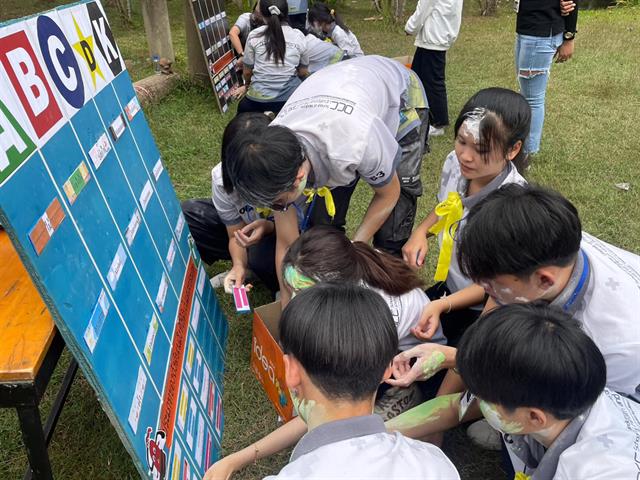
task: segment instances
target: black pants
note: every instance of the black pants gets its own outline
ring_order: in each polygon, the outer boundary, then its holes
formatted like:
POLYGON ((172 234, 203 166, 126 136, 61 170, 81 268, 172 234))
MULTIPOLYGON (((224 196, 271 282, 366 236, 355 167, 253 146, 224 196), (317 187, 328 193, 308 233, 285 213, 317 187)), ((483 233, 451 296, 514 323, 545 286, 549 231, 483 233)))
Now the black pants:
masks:
MULTIPOLYGON (((220 218, 211 199, 206 198, 202 199, 194 199, 183 201, 181 205, 184 216, 202 259, 205 263, 210 264, 218 260, 230 260, 231 258, 228 247, 229 239, 226 227, 220 218)), ((248 266, 265 285, 274 293, 279 290, 275 266, 275 255, 276 235, 272 234, 264 238, 256 245, 247 248, 248 266)))
MULTIPOLYGON (((440 319, 443 332, 447 339, 448 346, 456 347, 467 328, 477 320, 480 315, 481 310, 468 309, 456 310, 449 313, 442 314, 440 319)), ((434 301, 440 298, 445 294, 450 295, 451 293, 445 282, 439 282, 434 285, 425 291, 430 300, 434 301)))
POLYGON ((431 124, 435 127, 440 127, 449 125, 447 96, 445 80, 446 51, 428 50, 417 47, 411 69, 418 75, 421 80, 426 93, 429 104, 431 124))
POLYGON ((306 24, 307 12, 295 14, 288 14, 288 22, 290 27, 301 31, 306 34, 306 24))
POLYGON ((285 101, 277 102, 259 102, 251 99, 246 96, 238 103, 237 114, 249 112, 273 112, 276 114, 281 110, 286 102, 285 101))
MULTIPOLYGON (((413 228, 417 207, 417 199, 422 193, 422 186, 420 178, 420 173, 423 155, 426 149, 426 138, 429 125, 428 118, 428 109, 417 109, 422 122, 421 126, 408 133, 399 142, 402 153, 402 158, 399 163, 396 171, 398 175, 401 187, 400 196, 396 205, 386 221, 375 234, 373 240, 373 245, 379 249, 400 257, 402 247, 409 237, 413 228)), ((324 199, 317 197, 312 216, 312 225, 332 225, 344 231, 350 199, 356 187, 357 180, 348 186, 335 188, 331 190, 336 208, 336 214, 333 220, 327 215, 324 199)))

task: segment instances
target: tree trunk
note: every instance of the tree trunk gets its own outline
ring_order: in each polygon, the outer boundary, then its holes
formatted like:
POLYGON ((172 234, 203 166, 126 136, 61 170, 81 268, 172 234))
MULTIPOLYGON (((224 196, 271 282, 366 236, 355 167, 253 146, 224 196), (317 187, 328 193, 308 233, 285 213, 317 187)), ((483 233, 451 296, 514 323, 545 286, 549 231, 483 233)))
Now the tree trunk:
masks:
POLYGON ((179 78, 177 74, 163 75, 153 75, 142 79, 134 83, 134 88, 142 107, 146 107, 151 104, 158 102, 172 91, 177 86, 179 78))

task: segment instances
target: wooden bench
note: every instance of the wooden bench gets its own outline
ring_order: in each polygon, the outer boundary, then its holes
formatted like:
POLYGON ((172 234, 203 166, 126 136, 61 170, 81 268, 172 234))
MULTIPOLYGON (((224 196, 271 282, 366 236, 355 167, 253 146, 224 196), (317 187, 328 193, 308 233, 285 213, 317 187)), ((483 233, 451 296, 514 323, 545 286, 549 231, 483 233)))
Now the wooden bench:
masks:
POLYGON ((30 467, 23 478, 52 479, 52 474, 47 448, 77 369, 77 362, 72 358, 44 427, 41 421, 39 405, 65 344, 54 324, 47 308, 35 287, 5 231, 0 226, 0 408, 16 408, 30 467))

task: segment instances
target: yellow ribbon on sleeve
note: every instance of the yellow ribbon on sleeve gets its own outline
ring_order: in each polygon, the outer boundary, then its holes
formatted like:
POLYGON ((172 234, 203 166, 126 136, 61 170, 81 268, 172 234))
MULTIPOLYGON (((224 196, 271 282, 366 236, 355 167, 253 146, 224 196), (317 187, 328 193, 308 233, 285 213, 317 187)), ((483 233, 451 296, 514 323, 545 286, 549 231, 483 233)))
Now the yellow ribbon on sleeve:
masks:
POLYGON ((326 210, 332 221, 335 216, 336 210, 334 200, 331 191, 328 187, 325 186, 320 188, 307 188, 303 190, 303 194, 307 197, 306 203, 308 204, 312 202, 315 195, 317 195, 324 198, 326 210))
POLYGON ((463 205, 460 195, 456 192, 449 192, 447 199, 436 206, 434 211, 441 219, 429 229, 429 232, 435 234, 443 233, 437 267, 434 280, 438 282, 445 281, 448 275, 449 267, 451 260, 454 242, 454 236, 458 226, 458 222, 462 219, 463 213, 463 205))
POLYGON ((531 476, 528 475, 523 472, 516 472, 514 479, 515 480, 531 480, 531 476))

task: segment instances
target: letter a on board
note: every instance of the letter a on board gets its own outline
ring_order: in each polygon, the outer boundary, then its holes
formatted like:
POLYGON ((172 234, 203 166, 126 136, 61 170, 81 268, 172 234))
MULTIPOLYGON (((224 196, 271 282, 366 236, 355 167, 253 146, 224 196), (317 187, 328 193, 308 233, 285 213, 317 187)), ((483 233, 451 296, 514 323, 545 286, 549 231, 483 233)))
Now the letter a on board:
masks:
POLYGON ((54 98, 51 88, 46 80, 41 67, 38 63, 34 52, 24 31, 19 31, 0 39, 0 62, 6 71, 10 81, 38 137, 42 138, 62 117, 62 113, 54 98))
POLYGON ((92 28, 95 41, 100 52, 106 61, 114 76, 117 76, 123 69, 119 52, 111 29, 99 6, 95 2, 87 4, 87 10, 92 28))
POLYGON ((0 185, 30 156, 35 149, 35 145, 13 116, 5 105, 0 100, 0 185))

